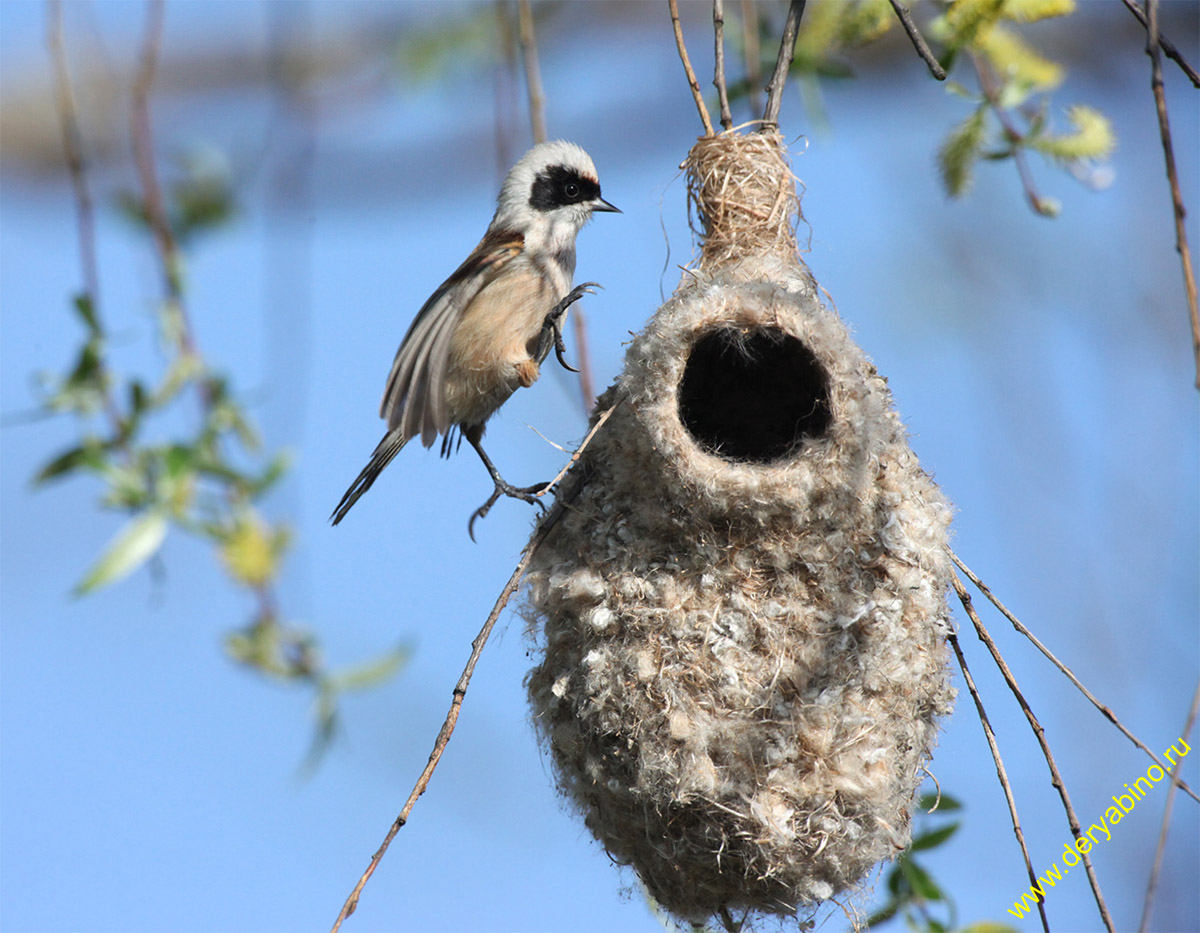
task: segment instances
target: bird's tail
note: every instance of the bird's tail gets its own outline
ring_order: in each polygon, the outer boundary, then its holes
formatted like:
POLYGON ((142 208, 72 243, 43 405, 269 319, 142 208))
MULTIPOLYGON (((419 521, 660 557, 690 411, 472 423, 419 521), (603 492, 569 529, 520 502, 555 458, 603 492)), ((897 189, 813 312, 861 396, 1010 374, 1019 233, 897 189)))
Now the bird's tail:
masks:
POLYGON ((336 525, 343 519, 350 509, 371 486, 383 470, 408 442, 398 430, 387 433, 377 446, 370 460, 343 496, 331 517, 332 524, 336 525))

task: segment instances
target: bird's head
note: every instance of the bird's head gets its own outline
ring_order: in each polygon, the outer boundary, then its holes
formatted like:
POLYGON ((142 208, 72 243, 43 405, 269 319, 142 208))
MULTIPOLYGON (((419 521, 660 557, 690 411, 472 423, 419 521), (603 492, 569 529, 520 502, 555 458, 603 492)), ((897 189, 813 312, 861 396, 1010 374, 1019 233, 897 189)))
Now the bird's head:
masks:
POLYGON ((589 155, 576 144, 562 140, 538 144, 524 155, 510 171, 502 186, 491 228, 525 234, 527 248, 532 240, 551 249, 570 248, 576 235, 595 211, 620 212, 602 197, 596 169, 589 155))

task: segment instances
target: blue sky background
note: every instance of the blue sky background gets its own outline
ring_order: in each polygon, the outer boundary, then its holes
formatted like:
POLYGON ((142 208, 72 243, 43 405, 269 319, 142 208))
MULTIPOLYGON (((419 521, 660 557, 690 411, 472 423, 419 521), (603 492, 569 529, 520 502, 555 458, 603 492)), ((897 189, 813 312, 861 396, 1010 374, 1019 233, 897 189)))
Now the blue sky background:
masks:
MULTIPOLYGON (((31 493, 29 477, 76 435, 69 421, 25 421, 36 400, 33 373, 65 369, 79 334, 67 302, 80 283, 70 191, 27 141, 57 133, 47 105, 42 5, 0 2, 3 107, 10 116, 43 101, 29 138, 4 125, 0 204, 0 926, 7 931, 327 929, 422 769, 472 640, 530 533, 530 509, 504 501, 468 540, 465 520, 489 489, 476 458, 409 449, 336 530, 325 519, 380 437, 377 402, 396 344, 425 297, 474 245, 491 215, 497 180, 492 69, 463 67, 431 85, 369 67, 334 79, 312 136, 262 87, 171 87, 173 68, 219 49, 262 59, 273 29, 301 30, 354 54, 350 37, 404 35, 463 6, 169 2, 156 132, 162 154, 206 144, 229 158, 243 208, 236 223, 200 242, 189 263, 190 301, 202 349, 250 398, 269 445, 292 449, 296 468, 267 506, 298 533, 280 594, 287 612, 317 629, 334 668, 411 642, 412 663, 385 687, 344 700, 344 730, 314 776, 296 777, 311 734, 307 694, 264 683, 224 659, 220 639, 252 612, 201 544, 176 535, 165 544, 161 582, 145 572, 80 601, 68 593, 122 519, 95 507, 96 487, 82 478, 31 493), (289 175, 312 141, 311 174, 289 175)), ((1052 115, 1074 101, 1101 107, 1119 133, 1114 185, 1099 193, 1036 161, 1038 186, 1064 203, 1055 222, 1029 212, 1011 164, 984 164, 968 199, 948 202, 938 186, 933 152, 966 107, 934 82, 898 38, 881 65, 859 56, 859 79, 823 87, 823 121, 791 89, 782 110, 812 236, 806 261, 890 383, 919 455, 957 505, 957 552, 1155 750, 1178 739, 1198 670, 1198 415, 1183 293, 1141 32, 1121 4, 1090 2, 1077 23, 1030 30, 1072 68, 1052 115)), ((616 869, 561 800, 529 726, 522 679, 532 665, 519 618, 508 612, 484 656, 445 759, 345 930, 658 930, 630 874, 616 869)), ((551 134, 577 140, 594 155, 606 196, 626 213, 600 216, 580 237, 578 277, 606 285, 586 306, 599 387, 619 373, 624 343, 671 290, 691 249, 678 166, 699 129, 661 5, 569 4, 543 26, 540 47, 551 134)), ((963 829, 927 861, 959 905, 961 921, 1000 920, 1027 882, 978 721, 965 690, 931 766, 943 789, 966 802, 963 829)), ((1090 822, 1150 764, 996 615, 985 616, 1048 733, 1081 820, 1090 822)), ((147 244, 110 208, 114 192, 133 183, 124 148, 96 167, 103 304, 119 368, 151 368, 156 272, 147 244)), ((972 633, 962 637, 1001 743, 1037 871, 1058 859, 1070 833, 1027 725, 972 633)), ((573 381, 553 369, 490 424, 488 450, 509 479, 527 483, 554 475, 564 456, 527 427, 570 446, 585 428, 573 381)), ((1135 928, 1166 791, 1161 784, 1093 854, 1118 929, 1135 928)), ((145 12, 140 3, 66 4, 76 80, 126 82, 145 12)), ((1198 806, 1179 795, 1154 928, 1200 930, 1198 806)), ((1184 197, 1199 214, 1196 93, 1171 66, 1165 70, 1184 197)), ((1054 929, 1098 929, 1085 878, 1075 873, 1048 897, 1054 929)), ((1164 3, 1168 31, 1194 64, 1200 59, 1195 5, 1164 3)), ((696 68, 707 70, 712 53, 703 10, 685 5, 696 68)), ((108 128, 121 147, 127 133, 119 113, 108 128)), ((1184 775, 1200 786, 1195 755, 1184 775)))

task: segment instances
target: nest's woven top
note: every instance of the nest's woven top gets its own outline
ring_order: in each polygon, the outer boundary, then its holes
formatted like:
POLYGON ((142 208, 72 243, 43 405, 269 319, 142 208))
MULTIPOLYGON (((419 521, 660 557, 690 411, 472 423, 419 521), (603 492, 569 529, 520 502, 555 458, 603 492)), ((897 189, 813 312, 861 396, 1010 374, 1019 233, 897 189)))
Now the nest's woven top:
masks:
POLYGON ((782 137, 777 133, 754 133, 742 135, 729 132, 700 138, 693 147, 686 162, 689 201, 701 226, 701 269, 712 271, 753 254, 774 254, 796 262, 798 249, 795 230, 802 214, 795 179, 788 164, 782 137))

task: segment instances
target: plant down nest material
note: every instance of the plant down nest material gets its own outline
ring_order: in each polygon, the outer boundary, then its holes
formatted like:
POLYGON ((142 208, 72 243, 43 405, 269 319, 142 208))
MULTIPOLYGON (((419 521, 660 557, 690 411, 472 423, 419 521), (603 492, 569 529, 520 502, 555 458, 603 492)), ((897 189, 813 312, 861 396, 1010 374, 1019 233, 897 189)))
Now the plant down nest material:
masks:
POLYGON ((953 705, 946 654, 949 505, 912 453, 887 387, 836 314, 821 304, 813 278, 798 257, 794 232, 800 206, 778 136, 724 134, 700 140, 688 158, 689 194, 703 237, 700 261, 629 347, 623 373, 596 408, 617 406, 567 479, 573 499, 531 564, 526 612, 543 657, 527 680, 535 722, 553 760, 561 788, 614 859, 633 867, 657 902, 679 918, 699 922, 736 913, 790 915, 854 887, 876 862, 896 856, 909 842, 912 801, 936 738, 937 722, 953 705))

